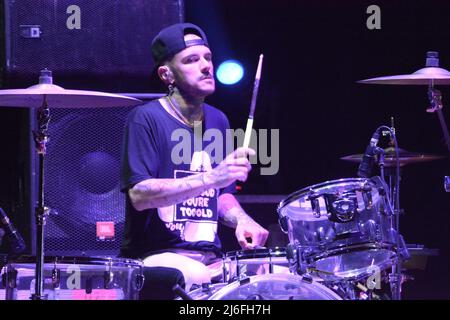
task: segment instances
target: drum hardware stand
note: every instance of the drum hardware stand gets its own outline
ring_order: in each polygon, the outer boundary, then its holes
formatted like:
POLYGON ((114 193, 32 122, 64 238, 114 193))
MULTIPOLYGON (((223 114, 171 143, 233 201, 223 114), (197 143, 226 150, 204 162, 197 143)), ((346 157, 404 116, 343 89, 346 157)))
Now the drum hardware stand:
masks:
POLYGON ((2 281, 6 289, 5 292, 5 300, 14 300, 14 289, 17 288, 17 276, 18 272, 17 271, 13 266, 7 264, 6 268, 6 272, 3 276, 2 281))
POLYGON ((371 289, 358 282, 356 285, 356 286, 360 291, 361 289, 360 298, 362 295, 364 299, 359 299, 362 300, 379 300, 379 296, 373 292, 373 289, 371 289))
POLYGON ((345 280, 333 283, 332 283, 328 285, 329 287, 345 300, 357 300, 356 298, 355 289, 355 285, 352 280, 345 280))
POLYGON ((180 285, 176 284, 172 289, 172 291, 184 300, 193 300, 193 298, 187 293, 186 292, 180 285))
MULTIPOLYGON (((46 151, 46 144, 48 141, 48 136, 47 132, 50 119, 50 111, 47 104, 46 96, 44 96, 44 100, 42 106, 38 108, 37 112, 38 126, 38 130, 33 131, 34 138, 37 152, 39 156, 39 180, 38 205, 35 211, 36 225, 37 229, 36 238, 36 270, 35 293, 31 295, 31 300, 45 300, 49 297, 43 294, 44 286, 44 272, 43 268, 44 260, 44 228, 49 211, 48 208, 44 207, 44 163, 46 151)), ((52 83, 52 77, 47 74, 41 74, 39 81, 41 83, 52 83)))

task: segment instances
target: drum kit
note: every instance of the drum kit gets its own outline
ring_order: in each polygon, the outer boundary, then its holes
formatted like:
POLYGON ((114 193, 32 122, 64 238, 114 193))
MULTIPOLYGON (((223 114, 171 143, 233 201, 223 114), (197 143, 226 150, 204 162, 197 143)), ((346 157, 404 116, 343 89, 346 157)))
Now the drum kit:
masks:
MULTIPOLYGON (((371 143, 370 153, 346 156, 341 160, 364 163, 378 162, 381 175, 373 177, 361 175, 357 178, 338 179, 306 187, 291 194, 279 203, 277 210, 280 228, 288 235, 289 243, 283 248, 262 248, 229 252, 223 256, 221 281, 211 284, 205 284, 183 295, 184 299, 207 300, 311 300, 377 299, 383 296, 379 291, 383 282, 389 283, 391 299, 400 299, 401 284, 404 280, 401 271, 401 262, 408 259, 408 250, 399 231, 399 172, 400 166, 443 158, 435 155, 409 152, 398 148, 394 129, 385 127, 395 143, 386 149, 377 148, 377 139, 371 143), (398 172, 389 176, 389 183, 385 182, 384 167, 398 172)), ((142 262, 135 260, 106 258, 46 257, 44 253, 44 228, 48 211, 44 204, 43 172, 50 117, 50 108, 76 108, 132 106, 140 104, 140 100, 127 96, 93 91, 67 90, 53 84, 51 71, 42 69, 38 85, 23 89, 0 90, 0 106, 36 108, 39 127, 33 133, 39 160, 39 197, 36 209, 36 257, 24 257, 8 262, 2 271, 3 281, 6 287, 5 299, 31 299, 35 300, 54 299, 137 299, 144 280, 142 262)), ((437 66, 437 53, 430 52, 427 59, 427 66, 412 74, 368 79, 359 82, 370 84, 429 85, 430 111, 438 113, 450 153, 450 141, 443 117, 440 93, 434 88, 434 84, 450 84, 450 72, 437 66)))
MULTIPOLYGON (((409 278, 402 272, 402 262, 410 258, 409 251, 400 233, 399 222, 399 196, 400 167, 410 164, 442 159, 443 156, 410 152, 399 148, 395 135, 393 120, 390 127, 382 126, 377 129, 365 154, 355 154, 342 157, 342 160, 359 163, 358 177, 334 180, 306 187, 291 194, 280 202, 277 209, 279 226, 288 236, 289 242, 285 248, 264 248, 227 253, 223 260, 223 282, 197 288, 183 297, 199 300, 364 300, 379 299, 401 300, 401 284, 409 278), (384 150, 376 146, 381 133, 390 136, 390 146, 384 150), (370 176, 371 168, 376 162, 380 168, 380 176, 370 176), (389 180, 385 179, 385 168, 389 180)), ((428 52, 426 67, 412 74, 376 78, 359 81, 367 84, 428 85, 431 107, 426 111, 437 112, 450 153, 450 141, 443 116, 440 92, 434 88, 435 84, 450 84, 450 72, 438 67, 437 52, 428 52)), ((445 177, 445 190, 449 191, 449 177, 445 177)))

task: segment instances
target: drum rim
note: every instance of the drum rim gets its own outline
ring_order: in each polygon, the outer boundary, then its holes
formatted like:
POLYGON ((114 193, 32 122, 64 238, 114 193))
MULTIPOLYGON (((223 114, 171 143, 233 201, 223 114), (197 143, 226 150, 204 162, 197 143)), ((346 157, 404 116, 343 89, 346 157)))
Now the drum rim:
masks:
MULTIPOLYGON (((339 248, 335 248, 317 254, 311 253, 307 255, 306 259, 310 259, 316 262, 324 259, 336 257, 340 255, 353 253, 358 252, 370 251, 377 250, 384 250, 392 253, 391 257, 381 262, 373 265, 382 269, 386 269, 394 263, 397 257, 396 248, 394 244, 384 243, 380 243, 366 242, 348 246, 342 246, 339 248), (331 250, 334 253, 330 253, 331 250)), ((343 275, 337 275, 324 270, 317 270, 317 269, 312 272, 315 274, 323 274, 322 279, 334 279, 338 280, 347 279, 345 280, 359 279, 366 276, 369 273, 365 272, 359 272, 352 276, 346 276, 346 273, 353 273, 357 270, 361 270, 363 268, 356 269, 339 272, 343 275)))
MULTIPOLYGON (((220 282, 216 283, 211 283, 209 288, 207 289, 200 287, 190 291, 186 294, 195 300, 207 300, 214 294, 220 290, 224 287, 228 285, 228 283, 224 282, 220 282), (199 295, 203 293, 206 295, 205 299, 195 299, 195 297, 193 297, 194 293, 197 295, 199 295), (212 293, 208 295, 208 292, 212 293)), ((174 299, 177 300, 183 300, 183 298, 182 297, 178 297, 174 299)))
MULTIPOLYGON (((344 299, 331 289, 320 283, 316 280, 312 279, 312 282, 306 282, 302 280, 303 276, 295 274, 284 274, 270 273, 268 274, 264 274, 251 276, 245 279, 250 279, 249 283, 253 283, 260 280, 262 281, 267 280, 271 278, 275 280, 282 281, 287 281, 302 283, 306 285, 310 285, 320 290, 320 292, 325 294, 331 298, 328 300, 342 300, 344 299)), ((224 295, 232 290, 237 289, 241 285, 239 279, 226 285, 220 289, 208 298, 208 300, 220 300, 224 295), (227 291, 226 293, 219 295, 222 291, 227 291)))
POLYGON ((252 259, 261 258, 265 258, 286 257, 286 247, 273 247, 271 248, 266 248, 250 249, 238 250, 230 251, 226 252, 223 258, 225 260, 230 260, 232 261, 237 260, 252 259))
POLYGON ((384 242, 370 242, 365 242, 355 243, 350 245, 346 245, 342 244, 334 247, 328 248, 316 255, 313 253, 310 254, 311 258, 313 255, 319 258, 315 259, 316 260, 322 259, 338 255, 343 254, 361 251, 374 250, 387 250, 396 253, 396 245, 392 243, 384 242))
POLYGON ((316 184, 305 187, 290 194, 278 204, 277 211, 280 217, 285 216, 281 212, 285 207, 299 198, 299 197, 312 189, 316 189, 328 185, 338 184, 346 182, 353 182, 353 183, 370 181, 375 184, 371 179, 367 178, 358 178, 352 177, 354 178, 343 178, 332 180, 330 180, 316 184))
MULTIPOLYGON (((134 265, 139 267, 143 267, 143 262, 139 260, 126 258, 106 257, 100 257, 78 256, 50 255, 44 257, 44 263, 49 264, 59 264, 100 265, 110 265, 114 266, 123 265, 134 265)), ((36 256, 30 255, 22 255, 10 260, 9 260, 7 264, 36 264, 36 256)))

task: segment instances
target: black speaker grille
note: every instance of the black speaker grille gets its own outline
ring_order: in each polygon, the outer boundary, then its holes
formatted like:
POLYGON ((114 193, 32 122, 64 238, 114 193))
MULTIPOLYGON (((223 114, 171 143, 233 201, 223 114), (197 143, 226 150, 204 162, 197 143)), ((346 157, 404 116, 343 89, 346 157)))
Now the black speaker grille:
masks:
POLYGON ((123 234, 125 205, 124 194, 120 192, 120 154, 123 130, 126 114, 132 109, 128 107, 112 108, 70 109, 51 109, 51 121, 49 127, 50 138, 47 147, 47 153, 45 158, 44 175, 45 179, 44 186, 45 205, 51 209, 46 227, 45 248, 47 254, 65 254, 69 253, 79 255, 102 253, 118 252, 123 234), (115 239, 101 240, 96 235, 96 222, 113 221, 115 226, 115 239))
POLYGON ((152 83, 148 77, 153 65, 150 48, 151 40, 162 27, 183 20, 183 0, 28 0, 6 1, 5 8, 6 20, 6 68, 7 84, 34 85, 41 69, 47 68, 53 71, 56 84, 68 88, 86 89, 119 92, 139 92, 152 91, 152 83), (68 7, 75 5, 80 9, 80 29, 69 29, 66 22, 72 16, 67 11, 68 7), (23 36, 26 26, 38 26, 41 33, 37 39, 23 36))

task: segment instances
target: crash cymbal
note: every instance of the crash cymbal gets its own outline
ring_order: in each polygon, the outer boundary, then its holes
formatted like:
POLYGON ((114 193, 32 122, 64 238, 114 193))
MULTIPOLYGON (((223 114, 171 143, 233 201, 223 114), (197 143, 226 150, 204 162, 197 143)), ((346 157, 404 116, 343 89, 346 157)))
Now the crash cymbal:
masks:
POLYGON ((388 76, 373 78, 357 81, 358 83, 369 84, 378 84, 401 85, 431 85, 429 84, 438 85, 450 85, 450 72, 445 69, 437 67, 427 67, 419 70, 411 74, 388 76))
MULTIPOLYGON (((407 164, 418 163, 436 160, 444 158, 443 156, 434 155, 430 154, 423 154, 406 151, 406 150, 399 148, 399 154, 400 166, 403 166, 407 164)), ((395 150, 392 146, 388 148, 384 149, 385 153, 385 167, 392 167, 396 166, 396 159, 395 150)), ((346 161, 360 163, 364 155, 364 154, 356 154, 352 155, 346 156, 339 158, 346 161)))
POLYGON ((45 99, 49 108, 83 108, 106 107, 122 107, 138 105, 142 103, 142 101, 134 98, 121 95, 95 91, 71 90, 65 89, 52 83, 52 78, 50 70, 42 70, 39 80, 39 84, 23 89, 12 89, 0 90, 0 107, 40 107, 45 99))

